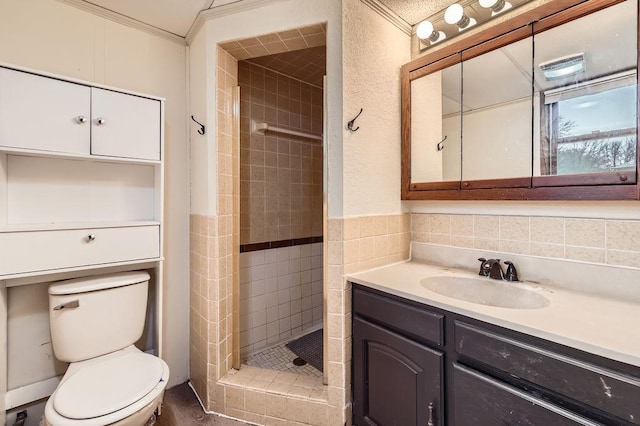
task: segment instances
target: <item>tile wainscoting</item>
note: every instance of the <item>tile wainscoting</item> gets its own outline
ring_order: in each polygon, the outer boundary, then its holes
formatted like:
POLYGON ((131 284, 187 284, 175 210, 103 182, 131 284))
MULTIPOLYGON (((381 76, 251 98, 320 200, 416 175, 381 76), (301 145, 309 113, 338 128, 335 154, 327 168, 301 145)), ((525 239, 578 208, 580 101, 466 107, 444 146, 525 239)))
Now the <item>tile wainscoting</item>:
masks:
POLYGON ((411 217, 411 241, 528 255, 581 261, 615 266, 640 267, 640 220, 567 218, 563 217, 544 217, 413 213, 411 217))
POLYGON ((243 359, 248 355, 268 346, 272 346, 302 335, 322 325, 323 314, 322 310, 323 276, 322 243, 315 243, 241 253, 240 258, 240 333, 241 355, 243 359))

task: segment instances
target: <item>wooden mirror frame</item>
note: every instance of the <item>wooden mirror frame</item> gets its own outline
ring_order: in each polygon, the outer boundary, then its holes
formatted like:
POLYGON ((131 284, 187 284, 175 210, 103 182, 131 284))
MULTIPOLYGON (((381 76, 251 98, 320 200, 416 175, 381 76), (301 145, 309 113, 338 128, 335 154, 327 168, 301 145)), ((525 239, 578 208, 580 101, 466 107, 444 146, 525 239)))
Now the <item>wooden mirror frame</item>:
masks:
MULTIPOLYGON (((437 182, 411 182, 411 81, 459 62, 499 48, 622 2, 623 0, 555 0, 526 12, 405 64, 401 70, 401 199, 406 200, 636 200, 640 198, 640 189, 637 176, 640 163, 640 138, 638 134, 640 111, 639 104, 636 120, 636 169, 634 173, 584 174, 571 175, 533 176, 503 179, 468 180, 437 182)), ((637 44, 637 49, 640 44, 640 29, 637 44)))

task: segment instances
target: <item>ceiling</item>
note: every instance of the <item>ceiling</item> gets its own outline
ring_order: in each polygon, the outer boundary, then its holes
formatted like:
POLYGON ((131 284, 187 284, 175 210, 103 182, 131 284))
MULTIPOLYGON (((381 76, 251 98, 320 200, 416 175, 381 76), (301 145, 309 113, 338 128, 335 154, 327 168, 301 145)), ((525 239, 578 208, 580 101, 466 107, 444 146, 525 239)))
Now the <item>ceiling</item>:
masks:
MULTIPOLYGON (((227 4, 241 2, 246 0, 84 0, 85 2, 136 20, 179 36, 184 38, 196 19, 200 11, 216 8, 227 4)), ((399 16, 403 20, 412 25, 417 23, 436 12, 451 4, 454 0, 435 0, 427 1, 405 0, 377 0, 399 16)))
POLYGON ((308 83, 321 88, 323 84, 323 77, 326 73, 326 50, 324 46, 320 46, 301 50, 270 55, 250 59, 247 61, 256 64, 280 73, 308 83))
POLYGON ((243 0, 120 0, 83 0, 86 2, 125 16, 182 37, 185 37, 198 15, 200 11, 243 0))

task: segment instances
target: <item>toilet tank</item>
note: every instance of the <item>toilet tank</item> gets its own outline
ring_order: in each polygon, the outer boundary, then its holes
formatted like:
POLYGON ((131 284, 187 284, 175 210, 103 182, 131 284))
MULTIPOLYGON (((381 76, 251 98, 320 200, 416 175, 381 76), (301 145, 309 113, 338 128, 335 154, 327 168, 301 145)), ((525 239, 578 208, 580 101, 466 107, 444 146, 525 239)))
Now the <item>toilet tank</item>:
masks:
POLYGON ((52 284, 49 288, 49 313, 52 342, 55 355, 60 361, 75 362, 117 351, 133 344, 141 337, 145 322, 149 276, 147 272, 124 272, 62 281, 52 284))

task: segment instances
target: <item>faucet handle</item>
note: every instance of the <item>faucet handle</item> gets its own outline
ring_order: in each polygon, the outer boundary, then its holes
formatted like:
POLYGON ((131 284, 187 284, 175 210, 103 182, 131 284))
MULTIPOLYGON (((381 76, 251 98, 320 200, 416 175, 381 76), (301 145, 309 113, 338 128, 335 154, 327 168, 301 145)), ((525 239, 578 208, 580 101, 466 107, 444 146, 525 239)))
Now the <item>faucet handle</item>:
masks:
POLYGON ((515 265, 510 261, 506 261, 504 262, 507 266, 508 264, 507 270, 505 274, 505 280, 508 281, 519 281, 517 271, 515 265))
POLYGON ((487 276, 489 275, 490 267, 489 263, 486 259, 481 257, 477 260, 481 262, 479 273, 480 276, 487 276))

